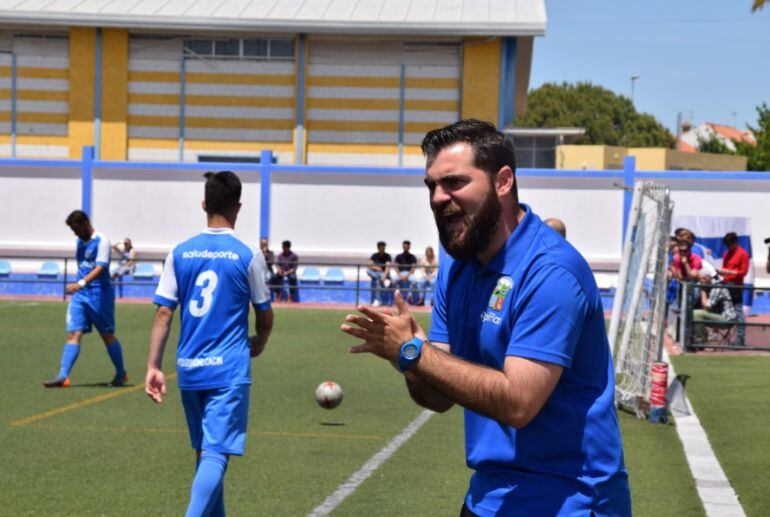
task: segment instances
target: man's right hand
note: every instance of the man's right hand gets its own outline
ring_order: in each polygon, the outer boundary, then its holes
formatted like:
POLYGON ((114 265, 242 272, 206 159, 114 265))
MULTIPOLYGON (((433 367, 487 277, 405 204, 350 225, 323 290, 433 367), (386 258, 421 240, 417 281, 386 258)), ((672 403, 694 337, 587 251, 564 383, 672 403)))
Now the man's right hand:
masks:
POLYGON ((166 385, 163 373, 160 369, 154 368, 148 368, 145 385, 145 392, 154 402, 159 404, 162 403, 162 398, 166 393, 166 385))

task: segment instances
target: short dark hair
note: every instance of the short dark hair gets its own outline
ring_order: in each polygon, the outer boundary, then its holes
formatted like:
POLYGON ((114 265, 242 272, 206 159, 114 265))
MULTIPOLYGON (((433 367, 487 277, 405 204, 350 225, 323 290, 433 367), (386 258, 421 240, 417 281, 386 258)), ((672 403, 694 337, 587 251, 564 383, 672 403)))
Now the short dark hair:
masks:
POLYGON ((285 247, 291 247, 291 242, 289 240, 285 240, 282 242, 282 246, 285 247))
POLYGON ((404 240, 402 244, 403 246, 403 244, 410 245, 411 247, 411 242, 408 240, 404 240))
POLYGON ((240 201, 242 187, 241 182, 237 175, 230 171, 221 171, 217 172, 208 172, 203 175, 206 179, 205 188, 205 201, 207 214, 212 215, 216 215, 229 216, 233 211, 240 201))
POLYGON ((80 210, 73 210, 68 216, 65 221, 68 226, 72 226, 74 224, 78 225, 90 222, 88 215, 84 211, 80 210))
POLYGON ((723 241, 723 242, 725 246, 729 246, 738 242, 738 237, 736 233, 734 232, 729 232, 724 236, 723 241))
POLYGON ((386 246, 386 243, 383 241, 378 241, 377 243, 377 247, 384 246, 382 247, 386 246))
POLYGON ((472 146, 474 165, 494 177, 503 166, 509 166, 515 174, 516 166, 513 141, 508 138, 491 123, 474 119, 464 119, 447 126, 429 131, 424 138, 421 145, 422 150, 427 159, 427 166, 429 167, 439 152, 450 145, 460 142, 466 142, 472 146))

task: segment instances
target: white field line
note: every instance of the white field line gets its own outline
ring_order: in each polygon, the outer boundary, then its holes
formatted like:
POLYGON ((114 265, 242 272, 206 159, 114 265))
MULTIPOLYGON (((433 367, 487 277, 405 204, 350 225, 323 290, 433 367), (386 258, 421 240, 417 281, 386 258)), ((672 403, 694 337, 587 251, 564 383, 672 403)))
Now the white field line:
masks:
MULTIPOLYGON (((733 488, 715 456, 707 436, 685 392, 684 398, 690 415, 681 415, 675 416, 677 433, 683 445, 687 461, 695 483, 697 491, 708 517, 745 517, 744 511, 733 488)), ((669 386, 676 376, 673 365, 664 348, 664 361, 669 362, 669 386)))
POLYGON ((436 413, 429 410, 424 410, 397 435, 376 454, 369 459, 359 470, 355 472, 347 479, 318 506, 309 513, 307 517, 318 517, 327 516, 361 485, 364 481, 388 459, 405 443, 412 437, 427 420, 436 413))

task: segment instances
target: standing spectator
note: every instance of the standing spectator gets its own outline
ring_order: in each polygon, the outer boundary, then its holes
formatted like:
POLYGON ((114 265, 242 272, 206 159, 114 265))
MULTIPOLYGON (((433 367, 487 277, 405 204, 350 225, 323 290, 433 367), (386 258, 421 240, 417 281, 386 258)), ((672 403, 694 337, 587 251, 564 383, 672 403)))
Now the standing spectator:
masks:
POLYGON ((435 289, 436 279, 436 272, 438 265, 437 257, 435 255, 433 248, 429 246, 426 248, 424 257, 419 264, 422 268, 422 273, 423 275, 420 284, 421 291, 419 294, 417 305, 423 306, 425 302, 426 294, 430 294, 430 302, 433 306, 433 290, 435 289))
POLYGON ((391 284, 389 273, 392 260, 391 255, 385 252, 386 244, 383 240, 377 243, 377 252, 371 255, 367 271, 367 275, 371 278, 371 304, 378 307, 387 301, 385 291, 391 284))
MULTIPOLYGON (((749 270, 749 256, 746 250, 738 244, 738 238, 736 232, 729 232, 723 237, 723 242, 727 249, 722 258, 722 267, 716 270, 723 278, 723 283, 740 286, 743 286, 745 277, 749 270)), ((730 289, 731 298, 734 304, 742 305, 742 293, 743 289, 730 289)))
POLYGON ((136 263, 136 251, 130 238, 126 237, 123 242, 121 247, 121 243, 117 243, 111 247, 119 256, 118 266, 112 276, 113 280, 128 274, 133 274, 136 263))
POLYGON ((692 249, 692 253, 698 256, 705 261, 714 266, 714 261, 711 249, 697 242, 696 241, 696 235, 690 230, 686 228, 679 228, 675 230, 675 235, 677 239, 682 239, 687 240, 690 244, 692 249))
POLYGON ((268 244, 268 240, 265 236, 260 239, 260 249, 265 257, 268 273, 272 275, 274 272, 275 255, 273 251, 269 249, 268 244))
POLYGON ((289 296, 287 301, 299 302, 300 298, 299 294, 296 270, 299 259, 297 255, 291 251, 291 242, 287 240, 282 242, 282 253, 278 255, 276 262, 276 271, 270 283, 275 297, 280 300, 282 296, 284 278, 288 281, 289 287, 289 296))
POLYGON ((698 278, 698 273, 703 266, 703 259, 692 252, 692 245, 690 241, 680 238, 677 242, 677 246, 674 250, 674 256, 670 266, 673 276, 680 281, 696 281, 698 278))
POLYGON ((395 261, 398 266, 398 277, 397 284, 398 288, 407 293, 407 303, 417 303, 410 292, 411 288, 415 281, 414 273, 416 271, 417 257, 410 252, 411 242, 405 239, 402 244, 403 252, 396 256, 395 261))

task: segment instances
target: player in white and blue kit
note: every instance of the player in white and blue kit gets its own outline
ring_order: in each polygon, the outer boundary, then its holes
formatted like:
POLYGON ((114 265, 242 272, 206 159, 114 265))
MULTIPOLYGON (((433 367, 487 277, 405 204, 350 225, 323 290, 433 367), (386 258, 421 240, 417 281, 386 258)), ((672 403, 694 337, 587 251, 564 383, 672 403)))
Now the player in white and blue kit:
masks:
POLYGON ((204 210, 207 214, 208 227, 201 233, 177 245, 169 254, 153 301, 158 305, 152 331, 145 391, 158 404, 167 390, 162 370, 162 358, 175 308, 180 307, 181 329, 177 352, 178 381, 192 445, 197 454, 197 470, 192 486, 187 516, 224 515, 223 481, 230 455, 243 455, 247 428, 250 383, 250 357, 256 357, 263 351, 272 328, 273 318, 268 287, 265 282, 267 265, 261 252, 248 246, 234 236, 234 227, 240 207, 241 183, 235 173, 225 171, 206 174, 204 210), (249 302, 254 307, 256 318, 256 336, 248 337, 249 302))
POLYGON ((80 210, 75 210, 67 217, 66 222, 78 238, 76 255, 78 267, 77 282, 66 285, 66 293, 73 295, 67 310, 66 326, 68 335, 62 354, 60 370, 57 376, 42 383, 47 387, 70 387, 70 373, 80 353, 80 342, 84 333, 91 333, 92 325, 96 327, 105 345, 109 356, 117 371, 110 384, 116 387, 123 386, 127 380, 121 345, 115 336, 114 295, 110 279, 109 268, 111 246, 109 240, 102 234, 94 230, 86 213, 80 210))

